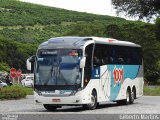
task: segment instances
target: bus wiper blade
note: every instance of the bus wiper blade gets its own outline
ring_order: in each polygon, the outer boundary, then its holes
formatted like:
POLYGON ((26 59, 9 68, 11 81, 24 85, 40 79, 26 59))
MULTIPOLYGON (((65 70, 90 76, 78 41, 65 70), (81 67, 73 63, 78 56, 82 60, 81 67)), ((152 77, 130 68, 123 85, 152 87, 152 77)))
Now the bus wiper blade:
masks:
MULTIPOLYGON (((51 80, 53 75, 52 76, 53 73, 53 69, 54 65, 52 65, 50 72, 51 74, 52 75, 47 77, 51 77, 51 80)), ((48 81, 49 83, 50 78, 48 78, 46 82, 45 81, 44 85, 47 85, 48 81)))

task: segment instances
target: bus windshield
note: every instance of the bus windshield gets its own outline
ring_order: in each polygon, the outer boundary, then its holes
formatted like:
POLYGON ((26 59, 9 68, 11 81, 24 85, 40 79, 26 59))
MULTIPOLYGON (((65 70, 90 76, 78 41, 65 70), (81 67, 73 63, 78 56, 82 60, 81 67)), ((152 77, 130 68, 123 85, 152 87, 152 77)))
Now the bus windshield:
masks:
POLYGON ((81 75, 79 63, 82 56, 82 50, 68 49, 56 49, 52 50, 40 50, 37 55, 36 65, 35 78, 35 85, 57 85, 55 86, 62 85, 76 85, 81 83, 81 75))

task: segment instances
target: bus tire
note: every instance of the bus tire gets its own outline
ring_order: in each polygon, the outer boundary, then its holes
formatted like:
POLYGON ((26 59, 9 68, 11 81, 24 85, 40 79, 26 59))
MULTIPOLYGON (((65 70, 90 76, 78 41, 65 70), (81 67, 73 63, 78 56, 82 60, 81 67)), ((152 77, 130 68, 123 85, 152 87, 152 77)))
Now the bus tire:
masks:
POLYGON ((126 105, 133 104, 134 100, 134 92, 130 92, 132 91, 128 88, 126 92, 126 99, 122 100, 120 100, 116 101, 118 105, 126 105))
POLYGON ((135 92, 133 90, 131 93, 131 97, 130 104, 133 104, 134 102, 135 96, 135 92))
POLYGON ((134 100, 134 92, 133 92, 128 88, 126 92, 126 98, 125 103, 126 105, 131 104, 133 104, 134 100))
POLYGON ((97 94, 95 90, 93 90, 91 95, 91 99, 92 103, 91 104, 87 104, 83 105, 83 108, 90 110, 92 110, 96 109, 97 105, 97 94))
POLYGON ((132 91, 134 95, 134 99, 137 99, 136 92, 136 90, 135 85, 132 90, 132 91))
POLYGON ((48 111, 52 111, 56 110, 59 106, 55 106, 50 104, 43 104, 44 108, 48 110, 48 111))

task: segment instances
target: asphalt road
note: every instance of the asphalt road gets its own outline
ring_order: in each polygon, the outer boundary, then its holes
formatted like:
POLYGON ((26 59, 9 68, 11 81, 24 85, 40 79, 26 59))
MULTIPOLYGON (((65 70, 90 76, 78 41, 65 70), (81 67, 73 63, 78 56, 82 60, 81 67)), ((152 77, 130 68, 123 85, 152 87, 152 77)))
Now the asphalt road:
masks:
POLYGON ((118 106, 117 104, 113 103, 111 103, 101 104, 97 109, 93 110, 85 110, 80 106, 65 106, 56 110, 57 111, 51 112, 50 112, 45 109, 44 109, 42 105, 38 105, 34 103, 33 96, 27 96, 27 98, 26 99, 14 100, 10 100, 0 101, 0 114, 12 114, 10 113, 17 114, 160 114, 160 96, 144 96, 139 98, 134 101, 134 104, 130 105, 126 105, 118 106))

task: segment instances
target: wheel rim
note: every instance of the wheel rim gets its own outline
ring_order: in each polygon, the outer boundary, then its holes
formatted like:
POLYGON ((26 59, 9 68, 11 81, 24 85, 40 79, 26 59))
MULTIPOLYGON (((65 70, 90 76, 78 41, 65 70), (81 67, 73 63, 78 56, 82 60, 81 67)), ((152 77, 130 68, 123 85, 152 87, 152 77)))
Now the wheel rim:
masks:
POLYGON ((94 106, 95 104, 96 99, 94 95, 92 95, 91 98, 91 104, 89 105, 94 106))
POLYGON ((131 100, 134 101, 134 96, 135 96, 133 91, 131 94, 131 100))

